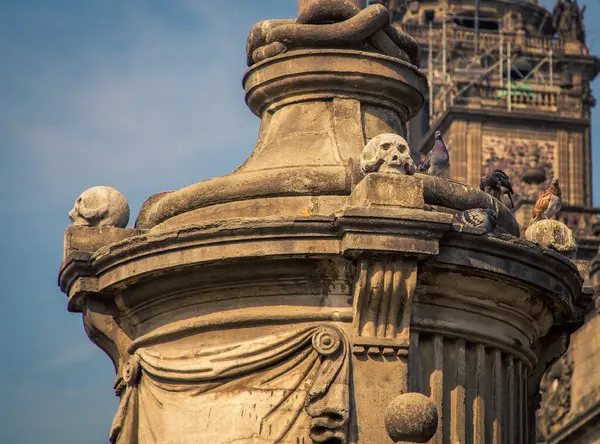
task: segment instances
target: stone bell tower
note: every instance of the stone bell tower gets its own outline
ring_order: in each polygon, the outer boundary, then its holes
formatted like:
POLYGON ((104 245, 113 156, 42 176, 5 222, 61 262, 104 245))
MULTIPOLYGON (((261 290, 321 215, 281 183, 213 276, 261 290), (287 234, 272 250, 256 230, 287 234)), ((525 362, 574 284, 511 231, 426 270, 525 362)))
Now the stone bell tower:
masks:
MULTIPOLYGON (((528 444, 535 441, 535 411, 543 372, 565 352, 577 313, 583 281, 575 263, 556 249, 520 238, 520 227, 511 210, 494 197, 460 181, 417 172, 408 141, 410 121, 418 115, 428 96, 427 77, 419 68, 422 59, 416 39, 391 25, 387 7, 343 0, 304 0, 295 19, 264 20, 253 27, 246 42, 248 68, 243 78, 246 104, 261 121, 255 150, 239 168, 227 175, 149 197, 138 213, 134 228, 127 228, 129 208, 122 194, 106 186, 87 190, 76 200, 65 236, 64 259, 59 270, 59 285, 68 297, 67 309, 82 315, 86 333, 111 359, 116 369, 114 388, 120 402, 108 437, 115 444, 193 443, 227 444, 394 443, 398 442, 528 444)), ((568 227, 559 221, 546 221, 562 235, 571 235, 568 227)), ((562 241, 553 233, 551 246, 562 241)))
POLYGON ((593 259, 600 244, 596 223, 598 210, 592 208, 590 113, 595 103, 589 85, 600 69, 600 60, 590 54, 586 45, 583 21, 584 8, 574 0, 559 0, 552 12, 548 11, 536 0, 394 0, 382 2, 393 8, 395 23, 419 41, 423 54, 423 66, 431 86, 425 107, 410 125, 410 140, 418 151, 430 150, 434 131, 440 130, 452 152, 452 178, 477 187, 482 175, 494 168, 501 168, 510 176, 516 195, 516 218, 523 226, 529 223, 532 205, 539 191, 546 188, 553 177, 559 177, 563 194, 564 206, 559 218, 574 230, 579 242, 578 259, 593 259))

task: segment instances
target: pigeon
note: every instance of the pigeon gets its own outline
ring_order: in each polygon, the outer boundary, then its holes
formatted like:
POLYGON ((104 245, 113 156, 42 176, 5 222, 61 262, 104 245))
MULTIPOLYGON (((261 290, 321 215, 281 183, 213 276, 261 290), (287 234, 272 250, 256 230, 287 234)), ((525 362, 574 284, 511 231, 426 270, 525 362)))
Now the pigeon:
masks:
POLYGON ((495 230, 497 223, 497 213, 491 209, 476 208, 463 211, 455 215, 454 224, 460 226, 461 228, 465 226, 468 227, 482 230, 486 233, 489 233, 495 230))
POLYGON ((562 206, 561 192, 558 178, 553 178, 549 187, 539 193, 532 212, 532 223, 542 219, 552 219, 558 214, 562 206))
POLYGON ((436 131, 434 135, 435 143, 433 147, 421 164, 419 165, 418 170, 435 176, 447 177, 450 165, 449 160, 449 153, 442 139, 440 131, 436 131))
POLYGON ((501 169, 496 169, 481 178, 480 185, 480 189, 501 201, 502 194, 508 195, 512 207, 514 208, 514 204, 512 198, 513 190, 511 186, 509 177, 501 169))

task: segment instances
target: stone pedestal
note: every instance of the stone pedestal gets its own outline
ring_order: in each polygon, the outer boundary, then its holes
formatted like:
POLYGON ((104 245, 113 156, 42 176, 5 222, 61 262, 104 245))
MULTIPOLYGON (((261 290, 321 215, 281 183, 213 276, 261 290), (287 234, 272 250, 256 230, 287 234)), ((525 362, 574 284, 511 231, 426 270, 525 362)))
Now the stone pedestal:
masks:
MULTIPOLYGON (((82 313, 87 334, 114 362, 117 375, 113 386, 121 401, 110 432, 111 443, 291 443, 332 442, 362 444, 389 443, 402 439, 439 443, 530 443, 537 388, 545 367, 565 350, 550 347, 557 342, 552 330, 571 320, 582 283, 576 267, 560 254, 518 238, 520 229, 509 209, 488 195, 458 182, 423 174, 409 175, 361 171, 359 160, 365 143, 381 133, 404 133, 406 122, 422 107, 425 79, 415 66, 397 58, 366 51, 338 48, 295 48, 252 65, 244 79, 247 104, 262 120, 257 146, 247 161, 232 174, 150 197, 141 210, 134 229, 72 226, 67 231, 59 284, 69 298, 69 310, 82 313), (472 234, 456 229, 455 213, 473 208, 493 208, 503 234, 472 234)), ((377 48, 390 32, 378 5, 360 16, 378 18, 383 26, 367 38, 377 48)))
MULTIPOLYGON (((385 428, 386 414, 397 396, 410 391, 425 394, 436 408, 438 423, 432 442, 527 442, 540 359, 536 347, 552 326, 570 318, 581 284, 575 265, 557 254, 520 241, 453 232, 451 214, 392 205, 376 206, 383 183, 365 179, 358 188, 360 207, 339 196, 338 215, 291 216, 221 220, 166 231, 128 232, 132 236, 86 254, 69 247, 61 275, 62 287, 76 303, 69 307, 83 312, 87 334, 112 357, 118 372, 115 386, 122 399, 112 432, 114 442, 215 442, 319 442, 317 436, 337 436, 353 443, 392 442, 385 428)), ((70 228, 71 245, 83 245, 90 228, 70 228)), ((407 180, 392 176, 385 183, 390 194, 407 180)), ((423 188, 420 179, 410 178, 407 193, 423 188)))

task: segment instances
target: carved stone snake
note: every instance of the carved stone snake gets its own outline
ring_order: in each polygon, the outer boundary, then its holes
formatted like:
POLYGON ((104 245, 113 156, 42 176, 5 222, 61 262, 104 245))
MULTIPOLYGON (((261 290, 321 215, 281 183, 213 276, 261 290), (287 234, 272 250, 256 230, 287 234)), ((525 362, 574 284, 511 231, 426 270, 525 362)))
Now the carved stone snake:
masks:
POLYGON ((247 42, 247 62, 248 66, 283 53, 289 50, 305 48, 354 48, 367 49, 371 47, 385 55, 401 59, 418 67, 420 63, 420 49, 418 44, 412 37, 390 24, 389 12, 383 5, 375 4, 362 10, 347 0, 316 0, 301 11, 296 19, 267 20, 258 23, 251 29, 247 42))

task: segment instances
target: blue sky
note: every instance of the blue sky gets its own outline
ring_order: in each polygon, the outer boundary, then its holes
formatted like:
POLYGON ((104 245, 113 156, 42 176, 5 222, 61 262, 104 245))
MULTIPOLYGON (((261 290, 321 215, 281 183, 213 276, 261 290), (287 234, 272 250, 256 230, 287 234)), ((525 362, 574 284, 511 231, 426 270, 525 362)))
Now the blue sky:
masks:
MULTIPOLYGON (((110 360, 86 338, 80 316, 66 312, 66 299, 55 284, 62 253, 63 232, 69 222, 67 214, 79 192, 96 185, 110 185, 121 191, 130 203, 133 221, 143 200, 150 195, 227 173, 240 164, 253 149, 259 122, 244 105, 241 80, 245 67, 245 40, 251 25, 262 19, 295 16, 296 0, 234 0, 227 3, 213 0, 94 0, 0 0, 0 191, 1 201, 0 276, 3 290, 0 317, 0 413, 0 443, 106 443, 110 424, 118 403, 111 390, 114 374, 110 360)), ((591 26, 600 19, 600 2, 591 0, 586 16, 590 45, 595 53, 600 55, 600 33, 591 26)), ((600 155, 600 118, 594 113, 594 157, 600 155)), ((595 183, 600 183, 600 168, 596 168, 595 183)), ((593 88, 600 94, 598 79, 593 88)))

